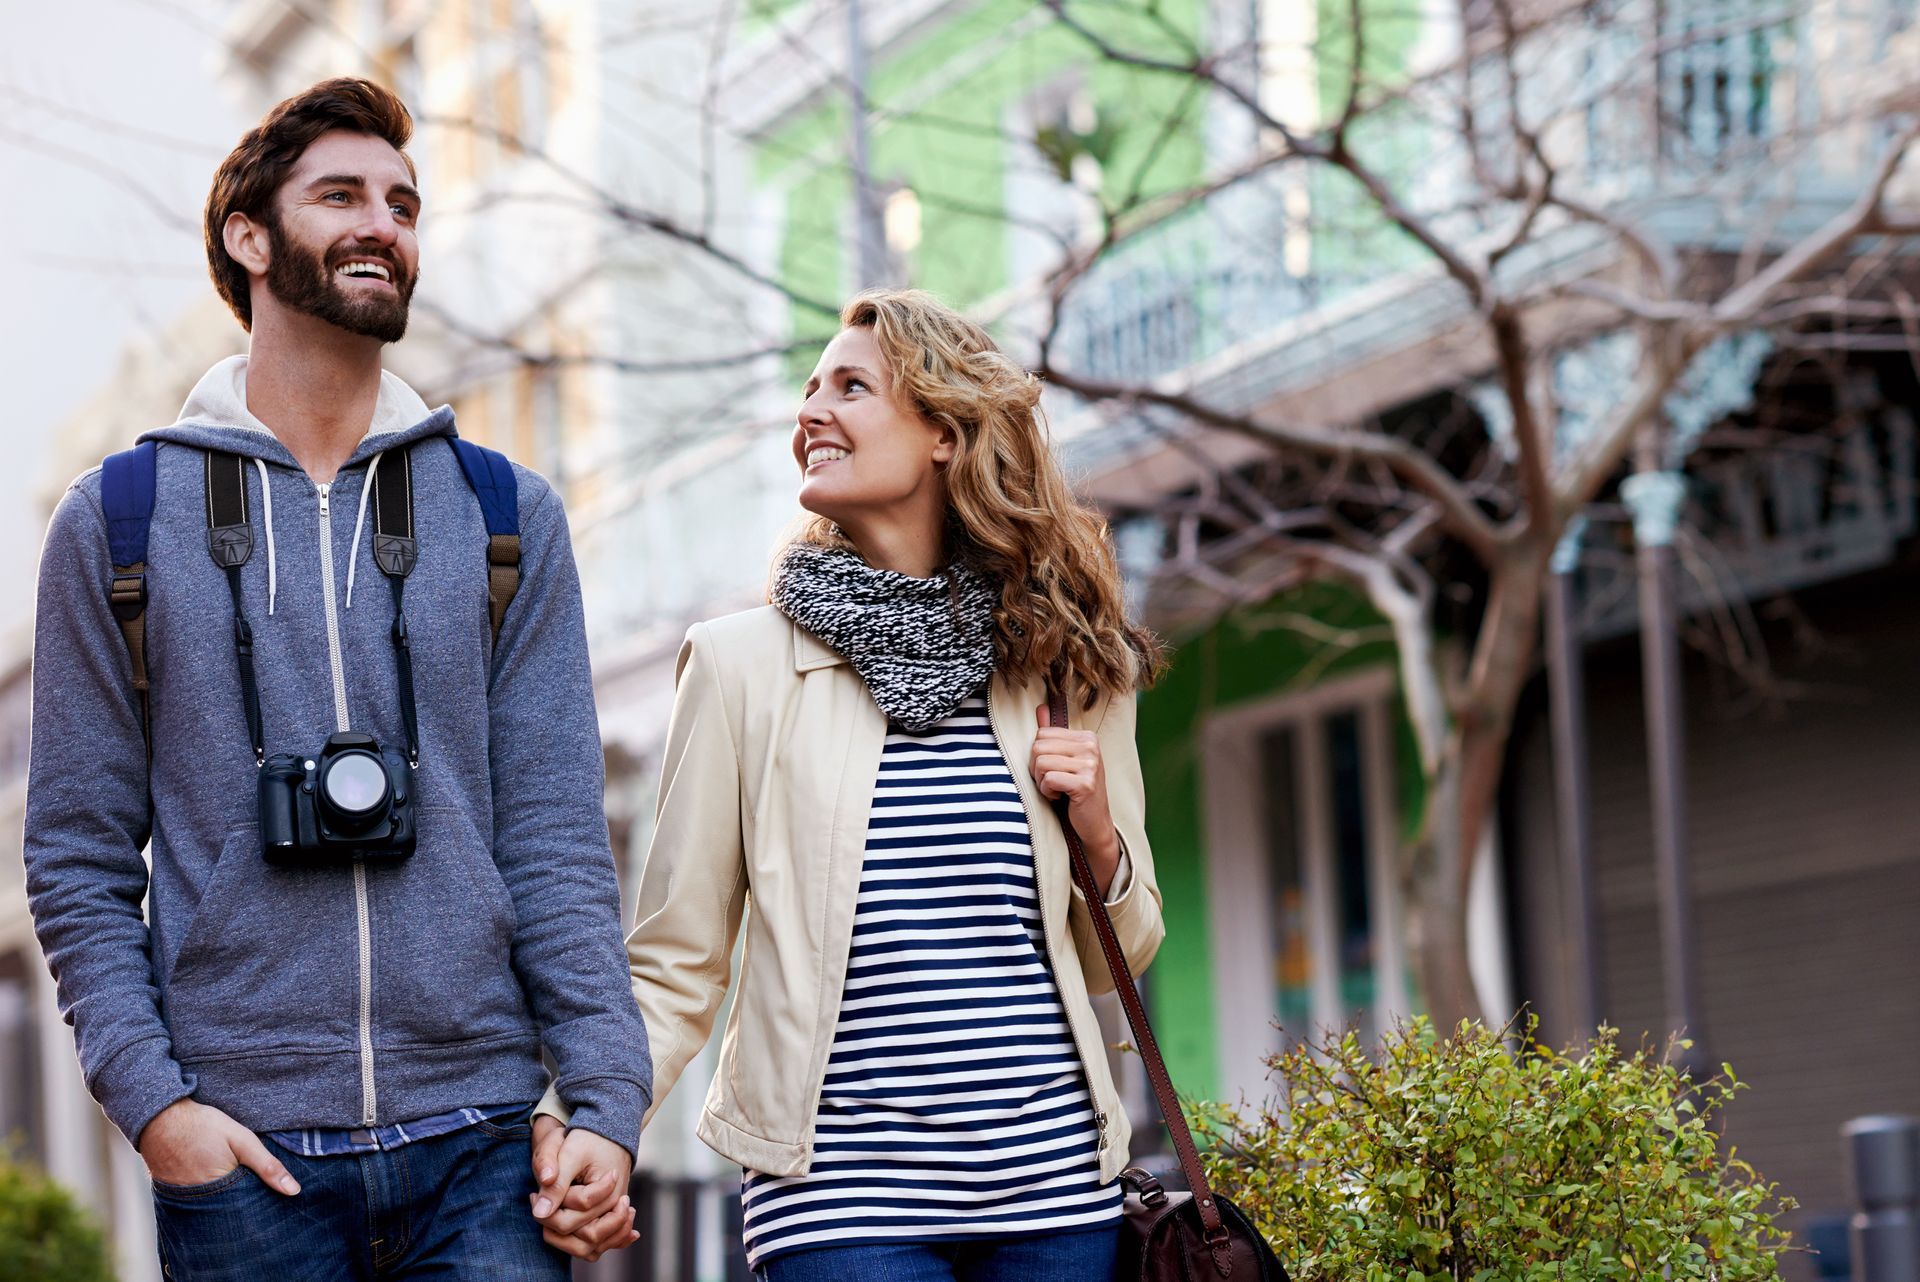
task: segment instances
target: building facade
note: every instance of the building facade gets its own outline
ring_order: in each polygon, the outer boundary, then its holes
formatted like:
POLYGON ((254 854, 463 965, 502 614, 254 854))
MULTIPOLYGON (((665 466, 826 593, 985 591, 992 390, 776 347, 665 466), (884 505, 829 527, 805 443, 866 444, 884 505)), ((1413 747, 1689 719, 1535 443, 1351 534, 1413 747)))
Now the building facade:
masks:
MULTIPOLYGON (((229 76, 261 108, 326 73, 378 73, 416 105, 428 211, 415 333, 392 355, 395 370, 458 412, 462 430, 549 474, 566 496, 581 564, 607 751, 609 821, 628 882, 644 854, 677 647, 688 622, 760 601, 769 551, 794 510, 788 437, 797 390, 843 299, 868 282, 921 284, 982 317, 1012 349, 1088 378, 1147 382, 1274 422, 1402 424, 1459 414, 1481 441, 1499 436, 1469 309, 1339 181, 1290 168, 1226 181, 1273 139, 1241 110, 1096 46, 1023 0, 795 0, 678 10, 601 0, 282 4, 236 6, 229 76), (1055 310, 1056 269, 1109 234, 1116 192, 1141 209, 1179 208, 1087 270, 1055 310)), ((1708 664, 1686 672, 1694 920, 1707 1044, 1755 1084, 1732 1121, 1743 1153, 1818 1211, 1839 1205, 1837 1120, 1874 1109, 1912 1110, 1912 950, 1901 951, 1920 861, 1903 773, 1918 762, 1900 738, 1902 609, 1913 566, 1913 385, 1895 360, 1847 352, 1837 367, 1769 350, 1712 422, 1763 430, 1773 449, 1701 453, 1686 522, 1704 586, 1681 594, 1696 621, 1792 597, 1831 647, 1811 647, 1770 719, 1744 719, 1708 664), (1844 398, 1859 431, 1831 430, 1844 398)), ((1267 484, 1265 447, 1078 402, 1054 388, 1046 405, 1077 482, 1109 512, 1143 611, 1176 644, 1172 671, 1141 703, 1140 740, 1169 938, 1147 982, 1163 1049, 1183 1092, 1225 1098, 1263 1090, 1262 1056, 1318 1025, 1381 1031, 1418 1009, 1396 856, 1426 802, 1390 628, 1359 593, 1292 575, 1284 546, 1188 516, 1214 486, 1267 484), (1225 588, 1170 569, 1185 544, 1212 551, 1225 588)), ((1666 239, 1711 264, 1754 235, 1782 245, 1847 203, 1889 130, 1880 104, 1920 58, 1914 0, 1660 6, 1622 1, 1588 41, 1551 51, 1562 79, 1592 100, 1557 141, 1584 192, 1642 215, 1666 239), (1776 169, 1789 154, 1792 186, 1708 182, 1776 169)), ((1502 809, 1469 895, 1474 984, 1489 1013, 1532 1004, 1552 1039, 1578 1037, 1576 989, 1598 987, 1603 1017, 1633 1034, 1666 1034, 1631 578, 1632 535, 1609 491, 1577 561, 1599 945, 1588 957, 1564 947, 1570 898, 1542 674, 1516 728, 1502 809)), ((1095 37, 1179 60, 1188 49, 1217 51, 1228 82, 1277 119, 1310 131, 1341 110, 1344 7, 1176 0, 1151 9, 1075 5, 1095 37)), ((69 1135, 60 1174, 110 1210, 127 1261, 139 1258, 140 1173, 72 1081, 70 1051, 17 914, 0 944, 0 1030, 19 1029, 8 1062, 40 1064, 37 1136, 69 1135)), ((608 1276, 718 1278, 738 1269, 728 1239, 730 1171, 691 1137, 709 1061, 695 1064, 642 1143, 648 1244, 600 1266, 608 1276)), ((75 419, 58 485, 172 410, 200 371, 243 339, 210 303, 75 419)), ((1364 56, 1383 81, 1414 86, 1472 53, 1454 7, 1364 2, 1363 13, 1392 20, 1364 56)), ((1563 419, 1609 401, 1605 333, 1574 311, 1541 316, 1536 341, 1564 357, 1563 419)), ((1439 209, 1462 172, 1429 118, 1382 113, 1390 169, 1439 209)), ((1548 281, 1606 280, 1621 252, 1570 224, 1535 238, 1514 270, 1548 281)), ((1785 605, 1768 640, 1805 643, 1785 605)))
MULTIPOLYGON (((1678 551, 1684 630, 1702 653, 1683 670, 1681 789, 1691 799, 1684 904, 1668 905, 1656 864, 1630 514, 1609 485, 1569 568, 1588 680, 1585 782, 1599 943, 1584 956, 1568 952, 1569 861, 1556 804, 1545 671, 1524 701, 1497 824, 1469 894, 1472 971, 1483 1009, 1501 1015, 1527 1003, 1554 1041, 1582 1036, 1580 990, 1598 993, 1597 1018, 1659 1042, 1676 1029, 1660 916, 1672 906, 1698 992, 1687 1031, 1754 1085, 1730 1120, 1740 1151, 1803 1202, 1802 1231, 1844 1208, 1838 1126, 1849 1115, 1920 1107, 1908 1063, 1919 1028, 1904 930, 1920 865, 1911 805, 1895 781, 1917 763, 1903 737, 1902 597, 1914 565, 1912 383, 1905 337, 1812 335, 1790 332, 1731 345, 1682 410, 1697 417, 1678 551), (1756 671, 1754 655, 1776 655, 1792 674, 1756 671)), ((1043 340, 1062 371, 1183 393, 1212 407, 1280 423, 1427 426, 1450 415, 1497 442, 1504 425, 1485 392, 1493 361, 1458 290, 1335 177, 1291 172, 1224 182, 1270 141, 1232 103, 1184 111, 1181 80, 1095 51, 1097 38, 1179 64, 1191 48, 1211 52, 1264 111, 1308 133, 1342 109, 1341 14, 1292 6, 1156 5, 1157 38, 1130 27, 1124 7, 1077 9, 1093 38, 1067 31, 1036 5, 983 3, 893 5, 869 24, 865 172, 849 167, 849 96, 839 63, 810 76, 790 45, 754 65, 780 86, 741 116, 780 217, 782 263, 812 293, 844 293, 862 280, 861 201, 878 207, 890 274, 969 306, 1030 359, 1043 340), (1045 307, 1052 271, 1110 231, 1099 203, 1118 183, 1194 199, 1075 280, 1067 307, 1045 307)), ((1140 734, 1169 939, 1148 980, 1175 1080, 1197 1095, 1259 1094, 1262 1056, 1312 1027, 1354 1025, 1371 1034, 1416 1010, 1396 854, 1425 803, 1390 630, 1360 595, 1325 583, 1250 592, 1292 581, 1283 549, 1191 516, 1224 484, 1263 485, 1264 447, 1050 394, 1054 428, 1086 492, 1107 507, 1150 618, 1177 644, 1170 675, 1141 701, 1140 734), (1171 569, 1181 542, 1218 545, 1225 590, 1171 569)), ((1602 5, 1591 28, 1551 47, 1521 47, 1522 72, 1569 95, 1547 146, 1581 197, 1639 222, 1709 279, 1782 251, 1848 207, 1913 106, 1920 14, 1908 0, 1771 7, 1715 0, 1692 5, 1602 5)), ((1625 398, 1618 357, 1632 337, 1570 307, 1529 319, 1567 433, 1625 398)), ((1388 33, 1368 47, 1369 70, 1416 98, 1442 69, 1495 61, 1453 8, 1362 6, 1388 33)), ((1475 181, 1429 110, 1380 113, 1386 172, 1437 212, 1475 181)), ((1509 268, 1543 290, 1618 277, 1623 248, 1570 221, 1533 236, 1509 268)), ((1920 165, 1909 162, 1888 193, 1903 211, 1920 198, 1920 165)), ((1524 86, 1519 109, 1549 112, 1524 86)))

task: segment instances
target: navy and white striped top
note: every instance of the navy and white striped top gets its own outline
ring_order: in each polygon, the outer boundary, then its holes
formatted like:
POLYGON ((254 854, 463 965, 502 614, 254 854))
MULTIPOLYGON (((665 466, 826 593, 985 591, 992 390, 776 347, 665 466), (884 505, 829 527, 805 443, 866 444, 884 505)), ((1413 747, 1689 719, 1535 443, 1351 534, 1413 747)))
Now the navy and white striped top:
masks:
POLYGON ((781 1253, 814 1247, 903 1240, 961 1240, 1089 1229, 1120 1218, 1121 1188, 1099 1185, 1099 1136, 1088 1086, 1045 953, 1027 817, 1012 774, 992 735, 984 699, 976 695, 936 726, 915 735, 890 725, 875 787, 843 999, 817 1114, 814 1162, 806 1176, 775 1178, 748 1171, 743 1194, 746 1247, 752 1268, 781 1253))

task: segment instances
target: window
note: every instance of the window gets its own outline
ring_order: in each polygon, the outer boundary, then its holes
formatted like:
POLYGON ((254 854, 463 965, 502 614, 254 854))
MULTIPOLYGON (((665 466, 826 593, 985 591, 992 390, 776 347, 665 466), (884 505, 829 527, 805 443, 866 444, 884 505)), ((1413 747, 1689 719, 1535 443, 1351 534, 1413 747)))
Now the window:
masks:
POLYGON ((1296 1037, 1311 1024, 1310 964, 1306 944, 1305 892, 1298 830, 1291 817, 1297 814, 1295 728, 1283 726, 1264 735, 1261 757, 1266 796, 1265 819, 1269 911, 1274 933, 1273 967, 1275 1019, 1296 1037))
POLYGON ((1392 673, 1382 670, 1215 716, 1202 734, 1208 824, 1206 866, 1223 1092, 1261 1095, 1263 1057, 1331 1029, 1354 1028, 1370 1042, 1412 1010, 1396 876, 1399 829, 1392 673))
POLYGON ((1790 62, 1791 22, 1749 0, 1721 0, 1712 4, 1677 8, 1662 15, 1659 69, 1663 151, 1669 159, 1685 163, 1715 163, 1771 137, 1776 130, 1774 89, 1783 51, 1790 62))

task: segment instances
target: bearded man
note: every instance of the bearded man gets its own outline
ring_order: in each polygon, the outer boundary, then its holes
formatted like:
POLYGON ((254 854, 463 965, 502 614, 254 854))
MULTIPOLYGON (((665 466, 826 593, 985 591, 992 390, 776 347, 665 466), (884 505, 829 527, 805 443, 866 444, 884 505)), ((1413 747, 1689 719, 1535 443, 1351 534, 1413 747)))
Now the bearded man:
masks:
POLYGON ((629 989, 578 580, 561 500, 539 475, 458 439, 451 408, 432 410, 381 361, 403 334, 419 269, 422 208, 405 105, 371 81, 336 78, 276 106, 219 166, 206 207, 205 242, 214 284, 252 341, 201 378, 177 420, 73 483, 53 517, 40 569, 25 859, 32 912, 91 1092, 149 1166, 166 1276, 176 1279, 479 1277, 564 1280, 567 1251, 589 1257, 633 1239, 624 1191, 652 1081, 644 1028, 629 989), (533 1171, 528 1114, 549 1080, 571 1108, 571 1130, 547 1170, 533 1171))

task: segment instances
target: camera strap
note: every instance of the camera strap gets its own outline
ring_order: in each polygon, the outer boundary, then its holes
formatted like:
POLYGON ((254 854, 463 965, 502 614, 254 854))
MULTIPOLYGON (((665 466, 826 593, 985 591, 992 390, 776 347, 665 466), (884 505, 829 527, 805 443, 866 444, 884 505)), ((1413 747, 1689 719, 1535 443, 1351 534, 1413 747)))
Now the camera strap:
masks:
MULTIPOLYGON (((244 611, 241 570, 251 555, 253 538, 245 481, 245 460, 234 454, 209 450, 205 455, 206 499, 208 548, 215 563, 226 571, 233 606, 235 647, 247 723, 257 765, 266 757, 258 683, 254 667, 252 631, 244 611)), ((377 565, 391 584, 394 612, 391 634, 395 649, 401 710, 409 764, 416 767, 420 758, 410 642, 404 614, 404 584, 417 559, 418 544, 414 535, 410 451, 397 451, 383 476, 380 469, 386 453, 376 455, 369 468, 369 492, 362 501, 372 503, 374 519, 373 554, 377 565)))
POLYGON ((395 462, 383 473, 380 466, 387 454, 377 454, 370 465, 368 482, 374 518, 373 552, 376 563, 390 583, 394 610, 391 634, 394 645, 403 724, 409 764, 417 768, 419 759, 418 732, 410 642, 404 614, 404 584, 417 560, 418 547, 414 531, 412 501, 411 451, 403 448, 394 455, 395 462), (396 467, 400 477, 392 479, 396 467))
POLYGON ((209 451, 205 456, 205 484, 209 553, 226 574, 233 606, 233 633, 246 717, 257 766, 265 762, 265 750, 258 686, 253 661, 253 637, 243 606, 241 568, 251 556, 253 541, 246 491, 243 460, 237 455, 209 451))

